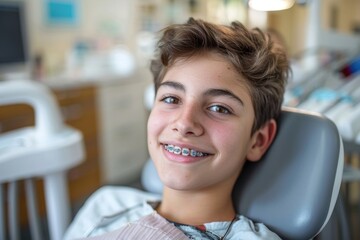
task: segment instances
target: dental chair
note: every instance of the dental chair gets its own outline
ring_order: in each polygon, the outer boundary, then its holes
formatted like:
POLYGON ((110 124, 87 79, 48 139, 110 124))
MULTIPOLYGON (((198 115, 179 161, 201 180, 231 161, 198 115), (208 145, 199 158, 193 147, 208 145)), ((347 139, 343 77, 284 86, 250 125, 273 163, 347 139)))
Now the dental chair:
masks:
MULTIPOLYGON (((304 240, 309 239, 335 239, 350 240, 349 236, 343 235, 338 238, 334 235, 339 233, 338 222, 342 222, 341 231, 348 233, 346 218, 341 202, 337 201, 341 185, 343 169, 343 151, 342 140, 334 123, 323 115, 288 108, 284 108, 278 121, 278 131, 274 142, 260 161, 246 163, 233 191, 234 204, 237 212, 249 218, 255 222, 261 222, 284 239, 304 240)), ((84 204, 77 214, 67 231, 65 239, 72 239, 83 236, 88 236, 93 230, 94 225, 104 221, 104 226, 116 221, 116 214, 143 202, 161 199, 163 186, 150 159, 144 166, 141 178, 143 191, 133 188, 117 186, 105 186, 96 191, 84 204)), ((120 225, 107 226, 108 232, 117 229, 120 225)))
MULTIPOLYGON (((312 239, 316 236, 321 240, 321 232, 328 222, 327 231, 335 229, 336 221, 330 221, 335 205, 339 207, 342 214, 342 203, 337 202, 339 192, 342 179, 343 167, 343 151, 342 140, 334 123, 321 115, 288 108, 284 108, 281 114, 277 135, 272 145, 262 159, 257 162, 247 162, 237 182, 233 192, 234 203, 237 212, 257 222, 262 222, 270 229, 276 233, 283 239, 312 239)), ((162 193, 162 184, 150 159, 144 167, 141 181, 145 190, 156 193, 162 193)), ((342 218, 343 227, 347 228, 346 217, 342 218)), ((328 239, 331 234, 324 235, 323 239, 328 239)))

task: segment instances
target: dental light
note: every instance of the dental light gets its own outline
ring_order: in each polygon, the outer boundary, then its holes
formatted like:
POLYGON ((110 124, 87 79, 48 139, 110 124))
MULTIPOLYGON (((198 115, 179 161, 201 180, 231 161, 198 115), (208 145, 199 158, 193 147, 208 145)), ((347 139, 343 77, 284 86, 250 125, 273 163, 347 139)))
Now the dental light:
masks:
POLYGON ((248 4, 251 9, 259 11, 276 11, 288 9, 292 7, 294 5, 295 1, 296 0, 249 0, 248 4))

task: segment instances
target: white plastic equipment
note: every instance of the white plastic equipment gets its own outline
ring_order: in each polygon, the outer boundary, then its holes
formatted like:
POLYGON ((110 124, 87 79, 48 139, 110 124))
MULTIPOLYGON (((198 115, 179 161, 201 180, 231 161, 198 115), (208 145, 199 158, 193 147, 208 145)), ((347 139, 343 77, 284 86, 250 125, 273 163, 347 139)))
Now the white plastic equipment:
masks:
POLYGON ((11 239, 17 238, 18 230, 17 224, 16 187, 16 180, 25 180, 25 184, 27 192, 27 200, 29 220, 33 238, 40 239, 39 226, 37 222, 36 203, 31 178, 40 177, 44 179, 45 196, 50 239, 57 240, 62 239, 64 233, 70 221, 70 206, 66 178, 66 171, 71 168, 81 163, 84 159, 84 152, 82 134, 77 130, 71 128, 64 125, 59 108, 53 96, 46 86, 37 82, 26 80, 21 81, 17 80, 10 80, 8 81, 0 82, 0 105, 4 105, 20 103, 28 104, 33 107, 35 115, 35 126, 23 128, 1 134, 0 135, 0 239, 6 239, 4 216, 3 183, 8 183, 9 197, 8 206, 10 235, 11 239))

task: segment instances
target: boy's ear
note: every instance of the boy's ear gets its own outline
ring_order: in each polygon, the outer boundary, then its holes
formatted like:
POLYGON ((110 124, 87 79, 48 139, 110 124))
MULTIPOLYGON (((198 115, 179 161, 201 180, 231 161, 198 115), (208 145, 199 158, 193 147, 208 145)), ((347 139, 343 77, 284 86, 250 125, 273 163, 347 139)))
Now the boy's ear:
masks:
POLYGON ((275 137, 277 128, 277 124, 275 120, 271 119, 262 127, 254 133, 251 139, 251 144, 247 154, 247 159, 250 161, 256 161, 260 160, 262 156, 266 151, 271 144, 275 137))

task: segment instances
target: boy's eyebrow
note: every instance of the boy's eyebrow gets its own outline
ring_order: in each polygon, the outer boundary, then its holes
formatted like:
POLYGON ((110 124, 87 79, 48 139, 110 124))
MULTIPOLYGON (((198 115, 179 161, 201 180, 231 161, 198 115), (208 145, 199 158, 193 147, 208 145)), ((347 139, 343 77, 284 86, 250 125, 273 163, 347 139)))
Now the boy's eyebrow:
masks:
POLYGON ((236 100, 242 105, 244 105, 244 103, 240 98, 230 91, 225 89, 208 89, 205 93, 204 95, 213 96, 226 96, 232 98, 236 100))
POLYGON ((185 91, 185 88, 183 84, 177 82, 169 81, 165 81, 167 82, 163 82, 159 85, 159 89, 162 86, 168 86, 174 88, 178 90, 185 91))
MULTIPOLYGON (((242 105, 244 105, 244 102, 237 96, 232 92, 228 90, 224 89, 219 89, 213 88, 215 89, 209 89, 203 94, 206 96, 224 96, 232 98, 236 100, 242 105)), ((159 88, 162 86, 168 86, 174 88, 178 90, 185 91, 185 86, 182 84, 177 82, 169 81, 165 81, 167 82, 162 82, 159 87, 159 88)))

